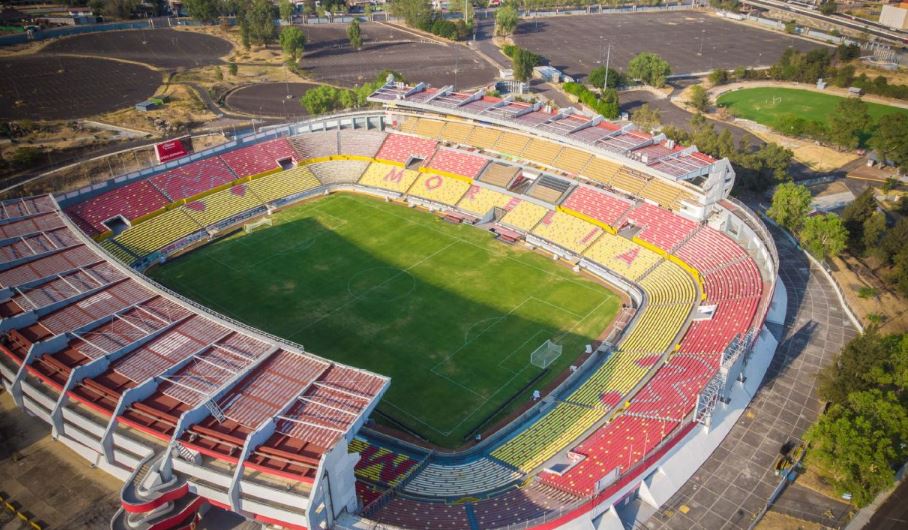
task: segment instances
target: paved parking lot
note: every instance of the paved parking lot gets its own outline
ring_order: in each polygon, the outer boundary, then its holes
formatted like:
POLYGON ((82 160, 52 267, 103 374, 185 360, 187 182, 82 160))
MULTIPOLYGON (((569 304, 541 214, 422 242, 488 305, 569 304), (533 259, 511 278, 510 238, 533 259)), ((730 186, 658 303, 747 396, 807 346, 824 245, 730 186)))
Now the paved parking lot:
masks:
POLYGON ((632 57, 643 51, 656 52, 668 61, 674 74, 701 72, 717 68, 732 69, 741 66, 767 66, 773 64, 788 47, 807 50, 822 46, 802 39, 755 28, 698 12, 688 11, 675 11, 659 13, 620 14, 563 16, 531 19, 520 24, 515 40, 519 45, 542 55, 554 66, 573 76, 586 76, 592 68, 605 63, 607 47, 611 43, 610 66, 624 70, 632 57))
POLYGON ((347 39, 345 25, 321 25, 303 29, 308 33, 306 49, 300 66, 317 81, 349 87, 373 80, 382 70, 389 69, 402 73, 410 83, 426 82, 438 87, 450 84, 459 89, 473 88, 489 84, 497 75, 497 70, 472 50, 461 44, 438 44, 410 33, 374 23, 363 25, 363 32, 366 36, 362 49, 358 51, 351 48, 347 39))

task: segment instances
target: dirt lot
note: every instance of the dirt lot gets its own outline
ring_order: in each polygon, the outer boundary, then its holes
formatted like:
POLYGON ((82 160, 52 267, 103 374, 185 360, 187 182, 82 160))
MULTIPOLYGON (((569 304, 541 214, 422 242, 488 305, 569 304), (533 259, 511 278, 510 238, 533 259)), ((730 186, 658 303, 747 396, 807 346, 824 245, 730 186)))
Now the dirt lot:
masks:
POLYGON ((349 47, 345 25, 336 24, 304 27, 307 37, 306 51, 301 62, 301 67, 312 80, 343 86, 351 86, 373 80, 383 69, 390 69, 400 72, 411 82, 423 81, 438 86, 453 84, 458 88, 470 88, 485 85, 492 81, 498 71, 465 46, 458 44, 443 45, 426 40, 409 33, 377 24, 363 24, 364 46, 358 52, 349 47))
POLYGON ((0 119, 31 119, 36 120, 71 119, 99 114, 138 103, 153 95, 162 82, 162 74, 142 66, 103 59, 50 56, 44 54, 0 59, 0 119))
POLYGON ((582 76, 605 60, 606 45, 611 44, 610 66, 624 69, 631 58, 640 52, 649 51, 659 54, 670 63, 673 74, 700 72, 718 68, 732 69, 741 66, 767 66, 775 62, 787 47, 808 50, 821 46, 800 39, 773 32, 753 28, 696 12, 670 12, 661 13, 566 16, 531 20, 521 23, 515 37, 516 43, 546 57, 552 65, 573 76, 582 76))
POLYGON ((264 83, 240 88, 230 93, 225 99, 226 105, 234 111, 261 116, 289 118, 305 116, 307 111, 299 104, 299 98, 309 89, 317 85, 306 83, 264 83))
MULTIPOLYGON (((82 459, 62 444, 51 438, 49 425, 15 408, 9 395, 4 392, 0 397, 0 489, 19 505, 21 511, 28 513, 52 529, 95 530, 108 527, 110 518, 118 507, 120 482, 99 470, 90 468, 88 462, 82 459)), ((14 529, 19 527, 15 521, 0 527, 14 529)), ((5 521, 6 512, 0 512, 0 521, 5 521)))
POLYGON ((231 53, 233 47, 230 42, 220 38, 195 32, 168 30, 128 30, 93 33, 64 38, 49 44, 41 50, 40 54, 74 54, 116 58, 139 62, 166 69, 189 68, 223 63, 221 58, 231 53))

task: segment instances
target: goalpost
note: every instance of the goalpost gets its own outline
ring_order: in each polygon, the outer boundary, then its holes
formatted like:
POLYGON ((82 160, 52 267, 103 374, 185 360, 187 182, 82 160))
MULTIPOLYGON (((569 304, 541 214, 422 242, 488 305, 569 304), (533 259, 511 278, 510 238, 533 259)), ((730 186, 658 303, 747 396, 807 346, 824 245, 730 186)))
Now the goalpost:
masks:
POLYGON ((562 345, 556 343, 551 340, 546 340, 544 343, 531 353, 530 360, 531 364, 540 368, 545 369, 549 367, 562 353, 562 345))
POLYGON ((266 216, 261 218, 257 220, 243 225, 243 229, 246 234, 248 234, 258 229, 272 226, 272 220, 270 216, 266 216))

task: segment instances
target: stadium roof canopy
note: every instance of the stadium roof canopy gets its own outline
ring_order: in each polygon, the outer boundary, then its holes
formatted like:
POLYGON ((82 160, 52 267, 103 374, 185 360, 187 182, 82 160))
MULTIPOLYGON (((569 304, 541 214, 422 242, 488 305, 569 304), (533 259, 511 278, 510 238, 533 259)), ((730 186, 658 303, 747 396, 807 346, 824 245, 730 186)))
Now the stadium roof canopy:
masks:
POLYGON ((590 116, 574 108, 552 109, 541 104, 516 101, 508 97, 503 98, 488 96, 483 89, 470 93, 455 92, 452 87, 433 88, 421 83, 413 86, 389 82, 370 95, 369 100, 389 106, 461 115, 476 120, 487 120, 492 123, 499 122, 508 126, 544 134, 569 143, 575 143, 586 149, 594 148, 624 163, 629 159, 647 167, 648 171, 672 180, 690 180, 707 174, 712 166, 719 161, 697 150, 695 146, 686 147, 678 145, 663 134, 652 135, 638 129, 631 123, 610 122, 599 115, 590 116))

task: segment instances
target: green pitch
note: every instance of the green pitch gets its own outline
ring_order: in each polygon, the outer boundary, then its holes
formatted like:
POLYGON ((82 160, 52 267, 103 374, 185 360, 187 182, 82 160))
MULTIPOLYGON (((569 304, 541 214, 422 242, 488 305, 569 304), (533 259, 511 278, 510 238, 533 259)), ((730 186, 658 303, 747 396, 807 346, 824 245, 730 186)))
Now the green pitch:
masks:
MULTIPOLYGON (((779 126, 781 120, 787 116, 799 117, 809 121, 826 122, 842 98, 839 96, 789 88, 752 88, 723 93, 717 100, 718 105, 728 107, 735 116, 773 127, 779 126)), ((890 113, 908 113, 908 109, 867 102, 868 112, 874 122, 884 115, 890 113)))
POLYGON ((563 353, 543 377, 524 390, 498 417, 530 400, 533 389, 542 389, 563 371, 608 327, 621 304, 618 295, 542 255, 495 241, 489 233, 464 225, 452 225, 424 212, 362 196, 334 195, 275 213, 272 227, 228 237, 149 271, 149 275, 165 285, 224 314, 300 344, 318 355, 392 377, 390 389, 379 404, 379 410, 432 442, 447 447, 459 446, 473 429, 543 371, 529 363, 531 352, 549 338, 563 345, 563 353))

